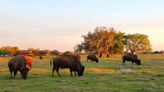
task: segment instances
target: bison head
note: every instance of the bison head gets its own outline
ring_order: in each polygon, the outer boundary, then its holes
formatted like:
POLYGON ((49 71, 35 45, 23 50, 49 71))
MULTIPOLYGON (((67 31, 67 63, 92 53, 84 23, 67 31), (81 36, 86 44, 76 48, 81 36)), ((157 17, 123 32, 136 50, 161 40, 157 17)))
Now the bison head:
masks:
POLYGON ((141 65, 141 60, 138 59, 136 62, 137 65, 141 65))
POLYGON ((99 62, 97 58, 96 59, 96 63, 98 63, 99 62))
POLYGON ((85 69, 85 67, 81 65, 79 66, 78 66, 77 70, 78 76, 82 76, 85 69))
POLYGON ((25 68, 22 68, 20 71, 23 79, 27 79, 27 77, 29 69, 28 70, 25 66, 25 68))

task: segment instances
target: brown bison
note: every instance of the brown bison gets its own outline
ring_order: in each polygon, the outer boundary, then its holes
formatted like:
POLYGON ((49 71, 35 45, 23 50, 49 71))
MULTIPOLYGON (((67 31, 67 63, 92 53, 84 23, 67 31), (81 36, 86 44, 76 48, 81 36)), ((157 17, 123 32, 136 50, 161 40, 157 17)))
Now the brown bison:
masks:
POLYGON ((26 62, 26 57, 22 55, 19 55, 15 56, 9 60, 8 64, 9 70, 11 74, 11 79, 14 71, 14 79, 17 73, 17 71, 20 71, 21 74, 23 79, 26 79, 27 77, 27 76, 29 69, 30 71, 31 65, 30 66, 27 64, 30 64, 26 62))
POLYGON ((39 56, 39 59, 42 60, 44 58, 41 56, 39 56))
POLYGON ((137 65, 141 65, 141 63, 140 59, 138 59, 137 55, 129 53, 125 53, 122 58, 123 58, 123 64, 125 64, 125 61, 131 61, 133 63, 131 64, 136 63, 137 65))
POLYGON ((57 57, 52 59, 50 63, 52 66, 53 64, 52 76, 53 78, 55 69, 57 73, 60 78, 59 69, 59 68, 63 68, 61 69, 65 68, 69 68, 70 70, 71 75, 72 77, 72 73, 73 71, 76 77, 76 71, 78 75, 78 76, 82 76, 85 68, 81 63, 80 61, 80 57, 75 55, 60 55, 62 56, 57 56, 57 57))
POLYGON ((99 62, 98 57, 97 59, 96 55, 88 55, 87 58, 87 63, 88 61, 88 60, 95 61, 97 64, 99 62))

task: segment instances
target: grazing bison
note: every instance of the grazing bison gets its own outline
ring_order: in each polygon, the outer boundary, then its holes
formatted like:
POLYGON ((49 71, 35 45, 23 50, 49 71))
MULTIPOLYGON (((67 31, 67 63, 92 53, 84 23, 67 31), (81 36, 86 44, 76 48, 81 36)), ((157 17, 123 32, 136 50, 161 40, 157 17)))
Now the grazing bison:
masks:
POLYGON ((14 79, 16 75, 18 70, 19 71, 20 71, 21 74, 23 79, 26 79, 27 77, 28 72, 31 68, 32 62, 31 60, 28 56, 19 55, 15 56, 9 60, 8 64, 9 70, 11 74, 11 79, 14 71, 14 79))
POLYGON ((132 54, 128 53, 125 53, 123 56, 123 64, 125 64, 125 61, 131 61, 133 65, 133 63, 136 63, 137 65, 141 65, 141 63, 140 59, 138 59, 137 55, 132 54))
POLYGON ((95 61, 97 64, 99 60, 98 59, 96 56, 97 55, 88 55, 87 58, 87 63, 88 61, 88 60, 95 61))
POLYGON ((65 68, 69 68, 70 70, 71 75, 72 77, 72 73, 73 71, 76 77, 76 71, 78 75, 78 76, 82 76, 84 71, 85 67, 81 64, 79 56, 73 55, 62 55, 57 57, 52 59, 50 63, 52 66, 53 64, 52 76, 53 78, 55 69, 57 73, 60 78, 59 69, 59 68, 63 68, 61 69, 65 68))
POLYGON ((39 56, 39 59, 42 60, 44 58, 41 56, 39 56))

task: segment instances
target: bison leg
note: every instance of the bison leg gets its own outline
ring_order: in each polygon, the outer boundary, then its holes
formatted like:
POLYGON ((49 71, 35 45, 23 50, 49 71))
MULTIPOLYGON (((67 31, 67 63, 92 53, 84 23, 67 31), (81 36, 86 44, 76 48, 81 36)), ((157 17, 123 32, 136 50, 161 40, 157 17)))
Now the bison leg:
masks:
POLYGON ((72 78, 72 70, 70 68, 70 72, 72 78))
POLYGON ((12 70, 10 70, 10 77, 12 80, 12 70))
POLYGON ((76 71, 74 71, 74 75, 76 76, 76 71))
POLYGON ((132 66, 134 62, 135 61, 132 61, 132 66))
POLYGON ((125 65, 125 59, 123 59, 122 65, 125 65))
POLYGON ((14 70, 14 79, 16 75, 17 74, 17 70, 14 70))
POLYGON ((55 69, 54 66, 52 72, 52 77, 54 77, 54 73, 55 69))
POLYGON ((76 71, 74 71, 74 70, 71 71, 70 69, 71 75, 72 77, 72 71, 73 71, 74 73, 74 76, 76 76, 76 71))
POLYGON ((59 73, 59 68, 60 67, 56 68, 56 71, 59 77, 61 77, 59 73))
POLYGON ((73 76, 72 73, 73 70, 74 72, 74 68, 72 67, 70 67, 70 71, 71 77, 73 76))
POLYGON ((132 61, 132 65, 133 65, 138 63, 136 61, 132 61))

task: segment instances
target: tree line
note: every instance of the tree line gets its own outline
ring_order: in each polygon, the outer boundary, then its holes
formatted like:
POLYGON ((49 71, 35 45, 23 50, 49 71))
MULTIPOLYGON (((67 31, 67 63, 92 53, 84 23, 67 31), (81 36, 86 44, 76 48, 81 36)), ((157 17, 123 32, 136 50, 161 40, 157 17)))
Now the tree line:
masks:
POLYGON ((25 50, 21 50, 17 47, 11 46, 4 46, 0 47, 0 56, 12 56, 21 54, 22 55, 38 56, 45 56, 54 55, 58 55, 62 53, 63 52, 60 52, 56 50, 50 50, 52 51, 48 50, 41 50, 37 48, 36 49, 34 48, 29 48, 25 50))
POLYGON ((44 56, 59 55, 64 55, 62 54, 66 55, 75 54, 71 51, 69 51, 61 52, 57 50, 41 50, 38 48, 29 48, 25 50, 21 50, 17 47, 13 46, 3 46, 1 47, 0 48, 0 56, 9 56, 22 55, 37 56, 44 56))
POLYGON ((76 53, 80 54, 81 53, 83 52, 87 54, 96 54, 100 56, 98 57, 102 57, 102 55, 106 55, 104 56, 109 57, 109 55, 118 54, 120 54, 124 52, 128 52, 133 54, 136 53, 150 52, 152 49, 151 50, 151 45, 147 35, 143 34, 137 34, 139 33, 133 34, 128 34, 118 31, 117 32, 114 28, 102 27, 96 27, 94 31, 95 32, 89 32, 85 35, 82 36, 84 40, 81 44, 77 44, 74 49, 76 53))
POLYGON ((18 47, 10 46, 4 46, 0 47, 0 55, 12 55, 16 53, 18 50, 19 52, 19 48, 18 47))

